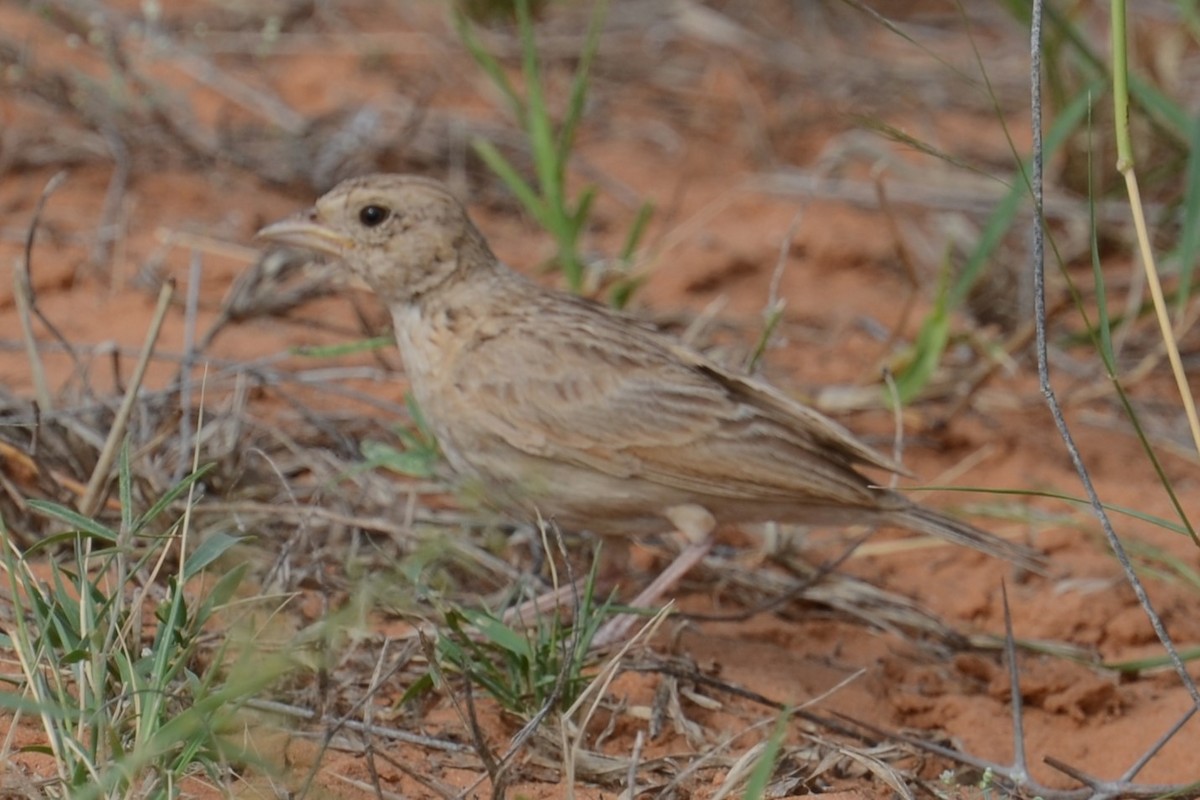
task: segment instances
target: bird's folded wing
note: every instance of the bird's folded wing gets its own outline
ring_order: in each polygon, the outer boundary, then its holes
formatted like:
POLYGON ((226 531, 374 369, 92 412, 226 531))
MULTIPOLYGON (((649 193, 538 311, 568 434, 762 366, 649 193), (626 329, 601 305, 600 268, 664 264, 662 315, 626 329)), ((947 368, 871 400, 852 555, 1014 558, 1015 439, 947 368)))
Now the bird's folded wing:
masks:
POLYGON ((814 503, 871 504, 869 483, 852 469, 855 463, 894 469, 894 464, 858 442, 843 428, 767 386, 730 374, 682 347, 676 350, 661 337, 631 338, 627 330, 617 343, 606 341, 611 332, 603 325, 584 336, 555 341, 523 331, 510 330, 486 343, 494 362, 511 368, 461 377, 472 382, 470 393, 491 403, 489 413, 479 416, 487 434, 526 454, 588 467, 611 475, 651 481, 687 491, 732 498, 814 503))

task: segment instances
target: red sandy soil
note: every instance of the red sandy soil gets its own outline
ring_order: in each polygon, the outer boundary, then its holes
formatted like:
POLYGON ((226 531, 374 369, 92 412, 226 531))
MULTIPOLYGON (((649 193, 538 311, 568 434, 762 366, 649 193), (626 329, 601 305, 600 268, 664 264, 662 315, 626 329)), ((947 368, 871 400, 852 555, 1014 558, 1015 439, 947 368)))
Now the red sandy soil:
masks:
MULTIPOLYGON (((648 239, 658 247, 634 304, 643 313, 695 315, 718 303, 723 338, 737 359, 758 332, 782 246, 786 251, 778 292, 787 309, 765 355, 764 376, 799 396, 815 399, 876 445, 889 447, 893 417, 875 401, 862 411, 839 408, 840 389, 877 385, 882 367, 915 334, 930 305, 949 231, 968 217, 950 204, 932 209, 908 202, 907 187, 951 188, 962 173, 939 161, 855 130, 854 114, 864 114, 1007 178, 1012 160, 1004 132, 978 86, 965 84, 921 49, 841 5, 766 3, 736 19, 748 43, 699 33, 662 9, 605 41, 572 175, 579 184, 600 175, 604 187, 589 248, 615 252, 636 208, 623 197, 652 199, 659 210, 648 239), (759 177, 836 162, 829 172, 868 188, 863 200, 764 191, 759 177), (766 35, 793 59, 785 70, 757 50, 766 35), (872 187, 876 171, 892 202, 882 213, 872 187), (903 247, 920 283, 914 291, 900 255, 903 247), (916 291, 916 309, 905 316, 903 301, 916 291)), ((1005 564, 943 545, 866 548, 840 569, 913 601, 961 633, 1002 636, 1005 585, 1017 638, 1074 644, 1095 664, 1023 650, 1019 658, 1026 741, 1034 776, 1053 787, 1076 785, 1041 761, 1048 755, 1102 778, 1116 778, 1189 707, 1178 677, 1164 669, 1122 679, 1097 664, 1158 655, 1162 650, 1089 514, 1057 501, 942 492, 921 494, 922 501, 949 508, 989 506, 1045 512, 1033 520, 979 519, 998 533, 1030 542, 1050 555, 1050 576, 1017 575, 1005 564)), ((71 343, 140 346, 155 299, 138 272, 154 253, 166 257, 162 270, 186 285, 189 249, 161 244, 164 231, 189 232, 250 250, 204 253, 200 330, 212 319, 232 280, 251 263, 255 229, 312 202, 315 188, 280 190, 230 166, 197 171, 182 159, 136 170, 123 201, 117 245, 99 267, 86 262, 112 168, 100 160, 77 166, 46 207, 32 265, 39 307, 71 343)), ((845 714, 888 730, 940 735, 964 752, 1003 763, 1012 758, 1011 688, 998 652, 979 649, 946 656, 870 626, 794 609, 735 622, 694 622, 664 645, 725 681, 784 704, 804 704, 858 673, 811 709, 845 714)), ((494 92, 461 49, 440 8, 424 5, 384 12, 373 4, 350 3, 297 31, 394 32, 395 41, 368 56, 330 47, 261 57, 213 55, 231 74, 274 91, 302 115, 315 116, 406 95, 432 107, 503 126, 507 121, 494 92)), ((944 396, 919 401, 905 412, 905 462, 922 483, 1083 493, 1039 391, 1032 357, 1023 350, 962 405, 944 396)), ((1055 373, 1080 450, 1104 501, 1172 519, 1171 505, 1088 348, 1065 350, 1071 373, 1055 373)), ((217 338, 211 356, 248 359, 345 338, 305 323, 316 320, 355 329, 354 307, 342 297, 308 304, 289 319, 248 320, 217 338)), ((1016 146, 1027 142, 1021 27, 996 13, 972 22, 1016 146)), ((474 216, 503 260, 527 271, 551 253, 550 243, 492 184, 472 205, 474 216)), ((17 259, 36 199, 58 164, 7 172, 0 181, 0 261, 17 259)), ((925 1, 895 12, 937 57, 975 75, 974 55, 951 5, 925 1)), ((1145 573, 1150 594, 1180 648, 1200 644, 1200 599, 1194 586, 1145 573)), ((21 36, 37 59, 87 59, 32 10, 0 7, 0 29, 21 36)), ((687 708, 711 744, 772 714, 763 707, 712 691, 720 709, 687 708)), ((152 74, 190 99, 201 125, 248 116, 221 93, 200 87, 164 59, 152 74)), ((1169 783, 1198 779, 1192 724, 1143 770, 1142 781, 1169 783)), ((474 758, 397 749, 392 753, 456 788, 471 785, 481 774, 474 758)), ((1196 514, 1196 457, 1158 428, 1158 453, 1188 512, 1196 514)), ((325 796, 372 796, 330 776, 370 781, 361 753, 325 751, 318 782, 325 796)), ((1123 538, 1157 546, 1197 570, 1200 554, 1185 538, 1130 518, 1116 517, 1123 538)), ((0 93, 5 141, 28 140, 54 116, 45 109, 0 93)), ((711 570, 699 570, 677 599, 686 612, 734 611, 711 570)), ((649 706, 662 675, 629 672, 609 690, 635 709, 649 706)), ((562 797, 554 766, 525 765, 514 790, 528 797, 562 797)), ((18 349, 0 351, 0 383, 21 395, 31 391, 27 362, 18 349)), ((1138 404, 1175 409, 1170 380, 1160 368, 1134 388, 1138 404)), ((281 736, 274 750, 301 776, 316 752, 311 740, 281 736)), ((641 753, 647 760, 704 746, 670 727, 641 753)), ((627 757, 644 722, 630 711, 602 747, 627 757)), ((20 337, 8 280, 0 281, 0 335, 7 345, 20 337)), ((421 721, 425 732, 466 737, 454 712, 443 704, 421 721)), ((384 768, 379 776, 384 788, 408 797, 428 792, 396 769, 384 768)), ((163 348, 182 349, 183 314, 176 309, 165 323, 163 348)), ((867 775, 839 782, 859 796, 888 793, 887 787, 867 775)), ((502 743, 516 729, 482 703, 489 734, 502 743)), ((949 376, 980 358, 965 344, 950 347, 949 376)), ((633 564, 649 573, 664 558, 651 545, 635 548, 633 564)), ((403 373, 369 390, 392 400, 404 396, 403 373)), ((683 788, 701 798, 719 784, 720 772, 683 788)), ((107 362, 97 357, 91 380, 102 389, 111 382, 107 362)), ((67 378, 67 360, 47 355, 52 382, 67 378)), ((1024 232, 1017 232, 1003 258, 1020 264, 1024 232)), ((835 554, 838 533, 820 532, 815 547, 835 554)), ((1105 264, 1117 281, 1131 269, 1121 255, 1105 264)), ((580 787, 580 797, 615 797, 618 790, 580 787)), ((166 381, 175 367, 157 364, 147 382, 166 381)), ((45 761, 22 755, 21 768, 43 774, 45 761)), ((752 538, 735 557, 750 565, 757 556, 752 538)), ((558 90, 566 85, 566 64, 551 71, 558 90)), ((372 623, 383 636, 395 626, 380 614, 372 623)), ((37 743, 39 731, 19 731, 18 744, 37 743)), ((931 761, 921 772, 932 779, 947 762, 931 761)), ((454 178, 444 165, 427 174, 454 178)), ((960 314, 955 330, 975 325, 960 314)))

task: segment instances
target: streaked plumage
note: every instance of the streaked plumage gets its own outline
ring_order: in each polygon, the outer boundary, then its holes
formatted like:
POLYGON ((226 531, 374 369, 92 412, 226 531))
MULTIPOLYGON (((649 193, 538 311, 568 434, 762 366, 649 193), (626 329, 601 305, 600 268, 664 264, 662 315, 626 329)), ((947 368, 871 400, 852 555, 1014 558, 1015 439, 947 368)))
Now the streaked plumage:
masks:
POLYGON ((876 524, 897 526, 945 538, 1019 563, 1037 564, 1036 556, 1025 548, 918 505, 898 493, 876 487, 856 469, 862 465, 896 471, 897 465, 864 445, 842 427, 763 382, 732 373, 671 338, 607 308, 542 287, 499 264, 459 202, 438 182, 410 176, 377 175, 346 181, 321 198, 313 210, 263 229, 262 237, 331 254, 389 305, 412 390, 452 466, 511 513, 529 516, 536 511, 566 527, 613 535, 638 535, 669 530, 679 522, 678 508, 702 509, 699 535, 709 534, 712 525, 768 521, 826 524, 876 524))

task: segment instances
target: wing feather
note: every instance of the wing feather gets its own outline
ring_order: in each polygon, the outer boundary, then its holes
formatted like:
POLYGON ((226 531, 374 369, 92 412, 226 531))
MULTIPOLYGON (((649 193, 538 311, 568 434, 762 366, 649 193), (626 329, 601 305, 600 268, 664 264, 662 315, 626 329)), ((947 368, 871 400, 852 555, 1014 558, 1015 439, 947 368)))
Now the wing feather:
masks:
POLYGON ((524 454, 586 467, 617 477, 636 478, 700 495, 772 502, 875 506, 880 494, 852 467, 860 463, 897 471, 898 466, 866 447, 840 426, 769 386, 723 369, 665 336, 605 310, 586 305, 546 306, 536 318, 525 315, 510 318, 473 342, 472 372, 456 377, 456 383, 476 398, 487 397, 495 404, 488 415, 477 415, 489 435, 524 454), (496 367, 484 376, 477 369, 480 357, 496 367), (571 331, 570 336, 549 336, 554 331, 571 331))

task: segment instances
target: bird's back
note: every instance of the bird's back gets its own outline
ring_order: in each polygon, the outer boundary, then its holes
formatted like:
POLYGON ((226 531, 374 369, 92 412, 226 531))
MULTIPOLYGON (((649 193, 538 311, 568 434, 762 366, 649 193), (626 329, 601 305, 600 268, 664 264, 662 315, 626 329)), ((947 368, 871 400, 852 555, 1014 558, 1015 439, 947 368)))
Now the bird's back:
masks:
POLYGON ((833 422, 763 384, 725 371, 672 339, 631 318, 580 299, 551 292, 513 274, 458 303, 442 301, 396 322, 414 388, 453 465, 469 475, 483 477, 507 494, 527 494, 559 509, 584 508, 613 517, 632 516, 633 506, 658 516, 666 506, 697 502, 721 518, 724 510, 752 519, 824 520, 823 508, 892 506, 892 494, 871 488, 868 480, 853 468, 858 464, 893 466, 833 422), (435 354, 419 342, 450 341, 435 354))

